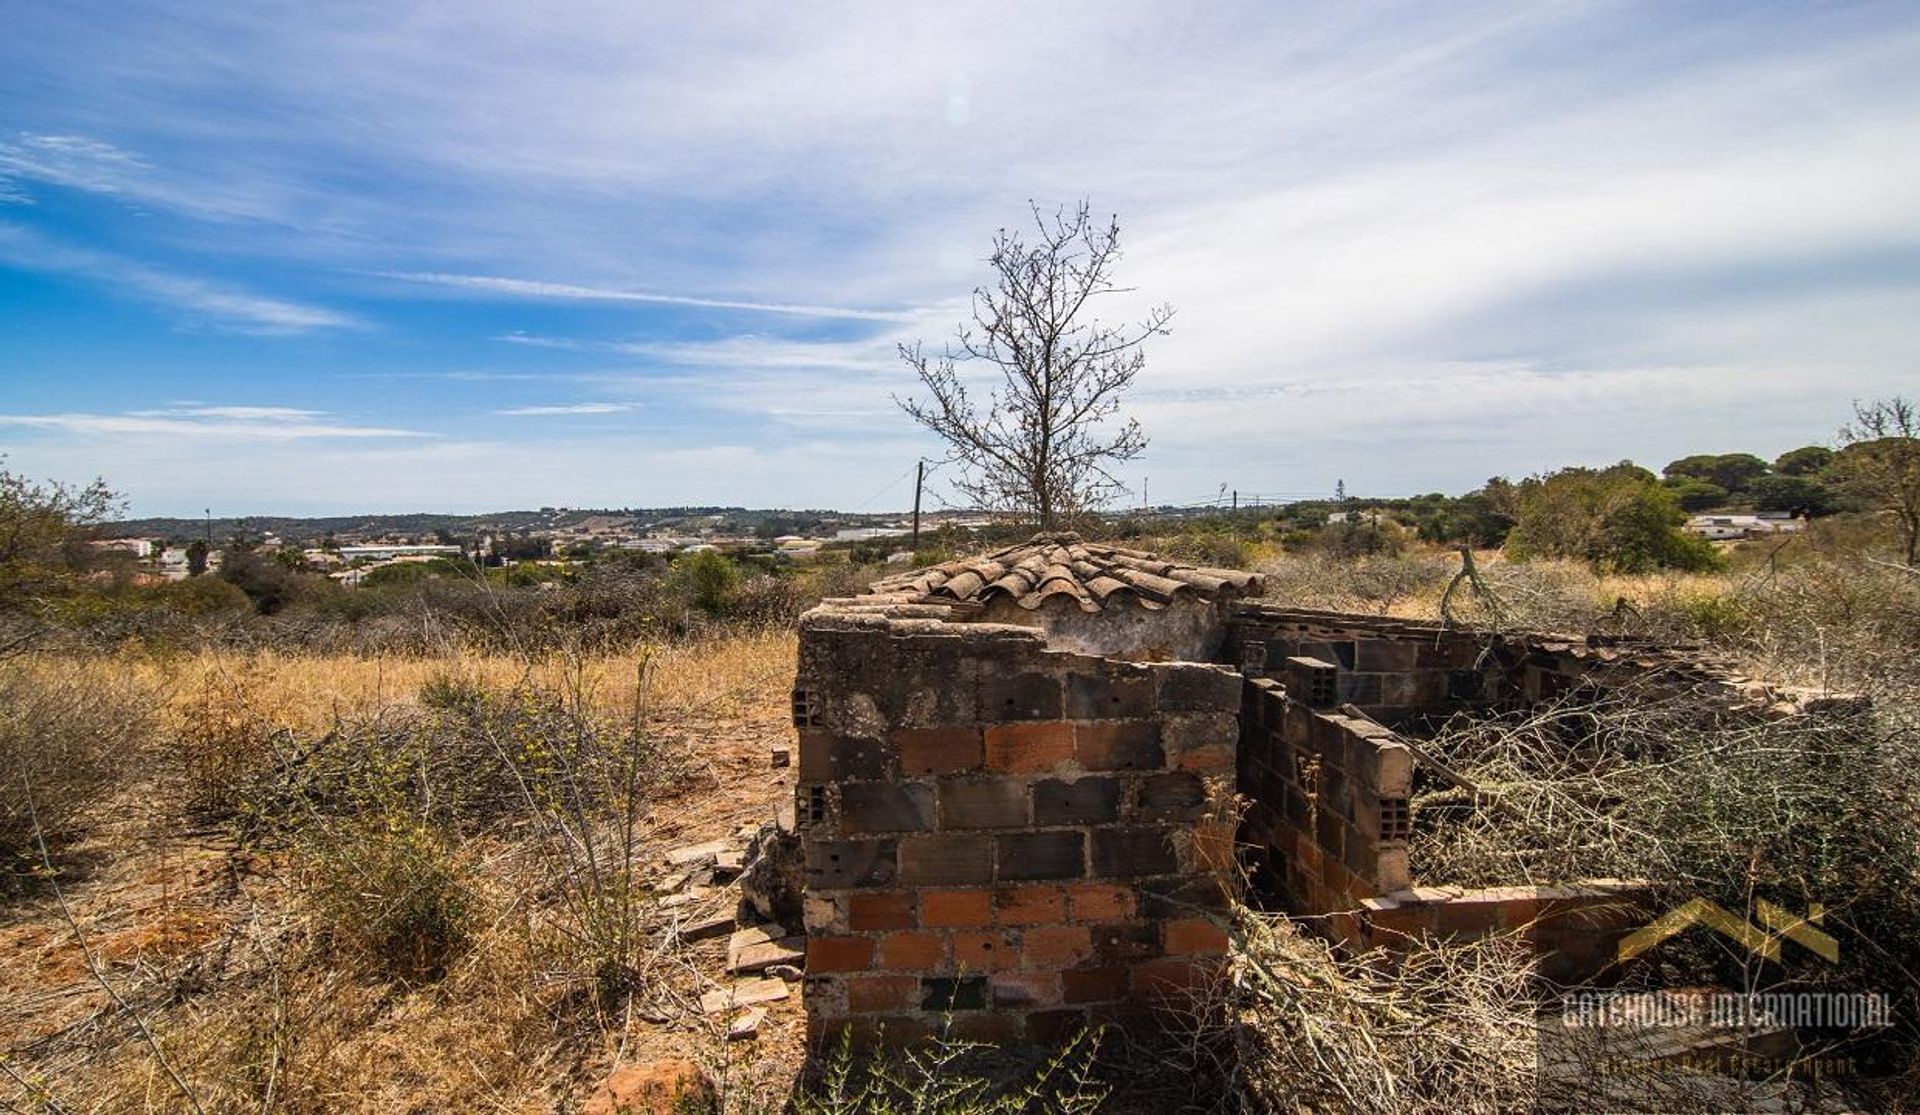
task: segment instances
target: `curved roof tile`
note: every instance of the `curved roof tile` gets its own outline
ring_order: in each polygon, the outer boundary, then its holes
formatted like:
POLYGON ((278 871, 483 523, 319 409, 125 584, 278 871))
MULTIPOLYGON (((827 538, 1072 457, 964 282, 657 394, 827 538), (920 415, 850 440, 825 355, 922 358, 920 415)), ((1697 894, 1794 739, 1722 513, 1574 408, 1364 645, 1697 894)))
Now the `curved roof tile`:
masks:
POLYGON ((1209 600, 1226 595, 1256 595, 1263 589, 1263 577, 1246 571, 1185 565, 1149 553, 1084 540, 1072 533, 1040 534, 1025 543, 983 556, 965 558, 876 581, 867 595, 922 604, 987 604, 1003 596, 1032 611, 1058 595, 1072 599, 1083 612, 1093 613, 1132 600, 1145 609, 1159 610, 1183 595, 1209 600))

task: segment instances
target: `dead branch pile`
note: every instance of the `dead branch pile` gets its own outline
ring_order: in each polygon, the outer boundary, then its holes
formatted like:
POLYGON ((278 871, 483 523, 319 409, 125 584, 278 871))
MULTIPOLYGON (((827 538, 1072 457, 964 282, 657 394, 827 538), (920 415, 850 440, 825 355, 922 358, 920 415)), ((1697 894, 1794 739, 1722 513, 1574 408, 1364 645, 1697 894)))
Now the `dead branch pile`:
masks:
POLYGON ((1245 943, 1237 955, 1239 1066, 1244 1090, 1259 1110, 1491 1113, 1530 1109, 1537 1087, 1535 1004, 1530 993, 1531 953, 1507 939, 1423 945, 1405 954, 1394 967, 1336 957, 1327 944, 1283 918, 1243 911, 1240 921, 1245 943))

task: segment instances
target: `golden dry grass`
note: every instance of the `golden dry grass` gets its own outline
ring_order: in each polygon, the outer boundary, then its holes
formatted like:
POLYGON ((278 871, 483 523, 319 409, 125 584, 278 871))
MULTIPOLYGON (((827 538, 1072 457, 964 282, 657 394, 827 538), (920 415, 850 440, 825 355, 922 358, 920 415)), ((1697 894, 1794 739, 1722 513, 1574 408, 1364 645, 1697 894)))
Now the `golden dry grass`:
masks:
POLYGON ((637 649, 627 653, 579 657, 555 654, 532 661, 504 654, 461 654, 442 656, 303 654, 275 651, 206 650, 185 654, 156 655, 134 650, 85 658, 45 657, 18 664, 50 686, 64 687, 104 677, 144 686, 160 696, 167 710, 178 715, 196 715, 198 695, 212 688, 240 691, 256 716, 296 733, 320 732, 339 720, 415 701, 428 681, 451 676, 497 691, 526 682, 580 696, 591 706, 608 713, 630 713, 641 668, 648 666, 648 708, 659 715, 729 716, 791 684, 797 644, 792 630, 767 628, 637 649))
MULTIPOLYGON (((271 728, 308 740, 345 721, 418 705, 423 685, 451 676, 499 693, 527 681, 614 718, 631 715, 640 670, 646 664, 649 732, 680 756, 687 777, 660 788, 641 824, 641 879, 665 873, 661 852, 678 844, 723 837, 765 817, 792 792, 785 772, 768 769, 767 746, 790 741, 786 707, 796 651, 792 631, 748 630, 623 654, 522 660, 506 656, 309 656, 269 651, 43 657, 11 663, 39 684, 80 690, 107 681, 146 687, 163 714, 149 744, 121 758, 120 784, 86 840, 73 850, 64 888, 79 934, 47 894, 0 910, 0 1057, 44 1096, 0 1074, 0 1109, 94 1111, 192 1110, 86 968, 80 937, 103 959, 105 975, 143 1017, 206 1111, 547 1111, 573 1108, 616 1061, 678 1054, 718 1065, 738 1056, 691 1003, 721 966, 725 941, 664 951, 648 963, 643 1009, 607 1011, 563 967, 565 922, 541 848, 511 830, 457 847, 479 915, 472 944, 439 981, 407 987, 347 961, 317 936, 298 849, 250 849, 191 815, 194 759, 205 782, 218 782, 208 751, 271 728)), ((803 1024, 797 998, 777 1008, 749 1063, 730 1067, 734 1082, 779 1105, 798 1065, 803 1024)))

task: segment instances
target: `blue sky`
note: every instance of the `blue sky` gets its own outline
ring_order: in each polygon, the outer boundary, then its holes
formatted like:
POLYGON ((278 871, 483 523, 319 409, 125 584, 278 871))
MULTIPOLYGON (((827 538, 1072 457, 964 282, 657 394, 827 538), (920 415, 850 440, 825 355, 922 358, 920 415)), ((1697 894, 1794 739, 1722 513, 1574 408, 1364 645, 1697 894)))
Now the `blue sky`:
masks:
POLYGON ((1920 9, 1912 4, 1279 4, 797 5, 662 6, 637 3, 10 3, 0 7, 0 446, 13 470, 77 481, 103 474, 141 514, 388 511, 694 503, 898 509, 914 458, 940 452, 889 401, 914 386, 893 345, 951 333, 996 227, 1022 219, 1028 199, 1092 202, 1121 215, 1127 252, 1109 318, 1171 301, 1175 332, 1152 345, 1133 407, 1154 440, 1135 467, 1156 501, 1208 499, 1222 485, 1273 496, 1467 490, 1491 474, 1711 451, 1773 452, 1830 438, 1854 398, 1913 392, 1920 346, 1920 9))

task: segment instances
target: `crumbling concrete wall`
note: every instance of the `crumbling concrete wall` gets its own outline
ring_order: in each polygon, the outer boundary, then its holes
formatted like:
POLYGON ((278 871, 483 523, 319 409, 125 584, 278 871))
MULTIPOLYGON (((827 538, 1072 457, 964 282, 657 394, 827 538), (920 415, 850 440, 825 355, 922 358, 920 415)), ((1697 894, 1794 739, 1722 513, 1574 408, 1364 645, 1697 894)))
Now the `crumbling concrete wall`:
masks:
POLYGON ((985 607, 980 618, 984 621, 1034 627, 1046 633, 1049 645, 1055 648, 1132 662, 1219 661, 1226 632, 1226 602, 1183 594, 1160 608, 1128 607, 1086 612, 1071 597, 1055 597, 1033 610, 1004 595, 985 607))
POLYGON ((1090 1021, 1130 1017, 1170 1003, 1217 977, 1228 940, 1217 916, 1233 898, 1234 778, 1242 679, 1223 667, 1190 663, 1140 665, 1054 650, 1032 629, 822 609, 803 621, 795 709, 799 738, 797 813, 806 860, 807 1006, 816 1036, 847 1026, 896 1041, 923 1036, 948 1016, 959 1034, 986 1039, 1054 1039, 1090 1021))
POLYGON ((1476 631, 1437 623, 1243 603, 1233 609, 1222 654, 1250 675, 1288 680, 1298 657, 1321 660, 1335 666, 1336 703, 1352 703, 1386 724, 1460 710, 1522 708, 1580 693, 1631 692, 1647 700, 1684 697, 1731 710, 1757 711, 1808 697, 1750 680, 1689 649, 1605 636, 1476 631))
POLYGON ((1257 888, 1350 949, 1399 948, 1425 935, 1475 939, 1501 933, 1533 947, 1542 976, 1565 983, 1605 977, 1618 940, 1650 916, 1646 883, 1585 879, 1556 886, 1461 888, 1423 877, 1406 852, 1417 745, 1381 723, 1404 724, 1459 711, 1519 710, 1575 697, 1630 694, 1649 703, 1681 699, 1705 713, 1768 717, 1853 710, 1859 699, 1787 690, 1753 681, 1685 648, 1597 636, 1480 632, 1431 623, 1251 604, 1236 607, 1224 649, 1250 679, 1242 723, 1238 781, 1247 801, 1242 841, 1257 888))
MULTIPOLYGON (((1003 599, 978 599, 1006 563, 894 585, 888 592, 825 603, 803 618, 793 712, 799 743, 796 813, 805 865, 806 1003, 816 1038, 851 1026, 863 1039, 914 1040, 949 1020, 960 1037, 1050 1041, 1091 1022, 1135 1018, 1188 1000, 1221 976, 1228 940, 1223 919, 1245 866, 1261 890, 1347 946, 1396 948, 1422 935, 1515 934, 1541 952, 1543 970, 1557 979, 1590 976, 1643 914, 1636 885, 1603 880, 1552 888, 1461 889, 1424 885, 1407 854, 1417 746, 1395 731, 1452 711, 1516 709, 1570 694, 1634 689, 1651 698, 1680 695, 1769 715, 1814 706, 1670 649, 1591 637, 1473 632, 1437 624, 1240 603, 1227 578, 1191 569, 1144 573, 1132 566, 1093 568, 1077 583, 1053 572, 1003 599), (1115 587, 1124 576, 1167 589, 1154 599, 1115 587)), ((1005 560, 1025 569, 1031 559, 1009 550, 1005 560)))
POLYGON ((1242 837, 1255 881, 1266 893, 1284 895, 1290 908, 1307 914, 1352 909, 1362 900, 1412 886, 1407 850, 1414 758, 1406 745, 1381 725, 1309 706, 1272 679, 1256 679, 1247 685, 1238 766, 1240 790, 1246 800, 1242 837))

